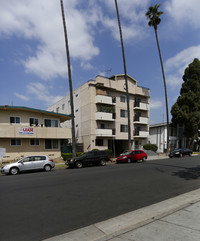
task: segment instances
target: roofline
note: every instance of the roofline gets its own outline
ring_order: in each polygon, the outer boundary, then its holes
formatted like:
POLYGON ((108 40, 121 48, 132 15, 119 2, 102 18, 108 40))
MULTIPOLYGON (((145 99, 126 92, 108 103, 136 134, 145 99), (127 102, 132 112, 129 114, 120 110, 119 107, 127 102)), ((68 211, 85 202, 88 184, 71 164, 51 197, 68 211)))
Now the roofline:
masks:
POLYGON ((0 105, 0 110, 10 110, 8 109, 12 110, 10 109, 17 110, 21 110, 26 111, 39 112, 45 114, 52 115, 57 117, 61 117, 59 118, 63 119, 67 120, 72 118, 72 116, 70 115, 68 115, 60 113, 49 111, 38 109, 22 106, 18 106, 0 105))

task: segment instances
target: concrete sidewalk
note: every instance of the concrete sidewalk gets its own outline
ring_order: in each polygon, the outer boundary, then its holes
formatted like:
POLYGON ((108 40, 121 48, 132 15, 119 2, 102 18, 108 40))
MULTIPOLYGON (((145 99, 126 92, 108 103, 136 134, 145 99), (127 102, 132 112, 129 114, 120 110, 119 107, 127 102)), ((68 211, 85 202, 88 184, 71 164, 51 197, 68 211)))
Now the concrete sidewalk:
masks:
POLYGON ((126 241, 130 240, 137 241, 200 241, 200 189, 198 189, 172 198, 125 214, 120 216, 79 229, 71 232, 47 239, 44 241, 104 241, 108 240, 113 241, 126 241))

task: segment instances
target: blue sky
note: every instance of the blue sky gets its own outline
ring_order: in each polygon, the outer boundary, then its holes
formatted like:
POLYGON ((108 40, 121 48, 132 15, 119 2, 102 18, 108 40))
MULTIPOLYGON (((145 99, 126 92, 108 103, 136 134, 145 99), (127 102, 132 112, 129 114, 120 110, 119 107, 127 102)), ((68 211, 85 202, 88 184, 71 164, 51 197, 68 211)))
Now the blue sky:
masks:
MULTIPOLYGON (((0 81, 1 85, 0 92, 0 105, 6 105, 25 106, 34 108, 45 109, 69 93, 66 56, 62 20, 59 0, 0 0, 1 4, 0 13, 0 81)), ((145 16, 148 7, 157 3, 161 4, 160 8, 165 14, 161 16, 162 21, 158 27, 158 33, 165 70, 170 111, 178 96, 181 87, 184 70, 195 58, 200 58, 200 2, 196 0, 162 0, 158 1, 150 0, 118 0, 119 9, 121 20, 127 67, 127 73, 138 81, 139 86, 150 88, 151 101, 150 124, 166 121, 166 117, 163 82, 156 42, 153 28, 148 26, 148 22, 145 16)), ((72 71, 73 89, 77 88, 84 83, 98 75, 111 76, 115 74, 124 74, 117 19, 114 0, 64 0, 65 12, 67 22, 72 71)))

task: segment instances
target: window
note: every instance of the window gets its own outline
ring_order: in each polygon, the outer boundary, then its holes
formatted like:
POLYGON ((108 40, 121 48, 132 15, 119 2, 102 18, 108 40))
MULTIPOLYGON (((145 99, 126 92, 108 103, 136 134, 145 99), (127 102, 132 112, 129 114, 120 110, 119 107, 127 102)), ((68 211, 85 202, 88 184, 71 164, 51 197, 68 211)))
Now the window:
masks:
POLYGON ((39 119, 37 118, 30 118, 29 121, 30 126, 34 126, 32 125, 38 126, 39 122, 39 119))
POLYGON ((59 107, 57 107, 56 110, 57 114, 59 111, 59 107))
POLYGON ((20 124, 20 117, 10 117, 10 124, 20 124))
POLYGON ((11 139, 11 146, 21 146, 21 139, 11 139))
POLYGON ((128 132, 128 125, 120 125, 120 132, 128 132))
POLYGON ((62 104, 62 110, 64 110, 65 106, 65 104, 62 104))
POLYGON ((56 139, 45 139, 45 149, 57 150, 58 148, 58 140, 56 139))
POLYGON ((58 127, 58 120, 45 119, 44 121, 45 127, 58 127))
POLYGON ((30 139, 30 145, 33 146, 39 146, 40 144, 40 143, 39 139, 30 139))
POLYGON ((109 124, 107 124, 101 123, 100 125, 100 129, 109 129, 109 124))
POLYGON ((126 110, 121 109, 120 112, 120 117, 128 117, 128 111, 126 110))
POLYGON ((98 146, 103 146, 104 144, 104 140, 102 139, 96 139, 96 141, 95 145, 98 146))
POLYGON ((121 95, 120 98, 120 102, 125 102, 123 103, 127 102, 127 99, 126 95, 121 95))
POLYGON ((78 109, 76 109, 76 112, 78 112, 78 109))

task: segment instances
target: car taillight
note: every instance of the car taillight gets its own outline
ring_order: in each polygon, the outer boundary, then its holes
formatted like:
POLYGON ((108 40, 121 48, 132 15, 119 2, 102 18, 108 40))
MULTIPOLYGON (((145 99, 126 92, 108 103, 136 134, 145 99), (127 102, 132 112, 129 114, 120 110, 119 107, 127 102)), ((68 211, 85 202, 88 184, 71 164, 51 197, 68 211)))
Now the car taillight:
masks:
POLYGON ((49 161, 53 162, 54 161, 50 159, 49 161))

